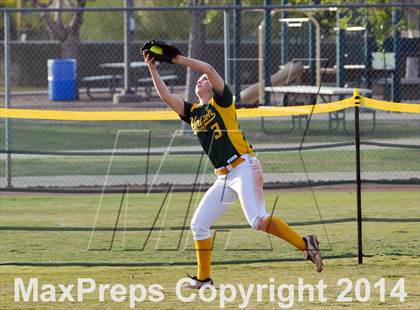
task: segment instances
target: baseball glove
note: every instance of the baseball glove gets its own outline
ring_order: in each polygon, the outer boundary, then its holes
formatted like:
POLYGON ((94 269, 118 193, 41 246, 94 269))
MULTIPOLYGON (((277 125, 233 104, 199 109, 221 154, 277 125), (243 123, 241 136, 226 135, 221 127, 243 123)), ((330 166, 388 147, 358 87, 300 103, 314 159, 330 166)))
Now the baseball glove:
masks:
POLYGON ((162 40, 155 39, 153 40, 146 41, 141 49, 141 51, 142 55, 144 51, 146 51, 152 55, 155 59, 157 61, 162 62, 173 63, 172 61, 177 55, 181 55, 180 51, 174 46, 173 46, 162 40))

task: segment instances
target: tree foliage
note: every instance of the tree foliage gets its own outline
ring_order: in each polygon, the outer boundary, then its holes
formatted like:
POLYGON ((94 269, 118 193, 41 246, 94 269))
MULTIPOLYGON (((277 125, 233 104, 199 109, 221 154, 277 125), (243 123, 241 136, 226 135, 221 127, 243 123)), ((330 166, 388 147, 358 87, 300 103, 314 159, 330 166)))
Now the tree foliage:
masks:
MULTIPOLYGON (((153 37, 157 37, 172 41, 187 41, 189 30, 189 16, 187 11, 136 11, 135 15, 136 25, 135 39, 140 40, 153 37)), ((370 35, 376 41, 379 48, 383 46, 384 42, 392 36, 393 31, 406 29, 411 27, 404 13, 407 10, 402 10, 402 18, 398 25, 392 25, 392 8, 384 8, 366 9, 362 7, 358 9, 342 9, 343 16, 339 21, 339 27, 345 28, 352 26, 368 26, 370 35)), ((82 40, 123 40, 123 12, 85 12, 84 23, 80 30, 82 40)), ((203 21, 207 39, 223 39, 223 11, 206 11, 203 21)), ((263 12, 243 11, 242 16, 241 34, 243 39, 256 38, 258 25, 263 19, 263 12)), ((320 22, 324 39, 329 38, 333 39, 335 35, 336 14, 333 10, 314 13, 314 17, 320 22)), ((21 27, 33 31, 42 33, 47 27, 38 14, 22 14, 21 27)), ((186 7, 189 0, 135 0, 134 5, 138 7, 152 7, 175 6, 186 7)), ((124 0, 88 0, 86 6, 91 7, 124 7, 124 0)), ((232 5, 234 0, 204 0, 206 6, 223 5, 232 5)), ((389 3, 388 0, 354 0, 351 4, 371 4, 389 3)), ((265 0, 241 0, 244 7, 251 5, 263 5, 265 0)), ((280 25, 277 14, 272 23, 274 37, 278 34, 280 25)), ((16 7, 17 0, 0 0, 0 6, 16 7)), ((309 4, 315 1, 303 0, 288 0, 289 5, 300 4, 309 4)), ((320 4, 343 4, 342 0, 320 0, 320 4)), ((32 0, 21 0, 22 7, 33 7, 32 0)), ((303 13, 289 13, 289 17, 302 17, 303 13)), ((419 3, 419 0, 401 0, 401 2, 414 3, 419 3)), ((271 0, 273 5, 281 4, 281 0, 271 0)), ((63 14, 63 20, 68 22, 69 14, 63 14)), ((16 14, 12 14, 12 23, 16 24, 16 14)), ((38 0, 37 2, 48 4, 49 0, 38 0)), ((61 0, 66 2, 75 0, 61 0)))
MULTIPOLYGON (((123 40, 124 34, 124 11, 110 11, 108 12, 101 11, 99 12, 85 12, 84 22, 81 28, 81 39, 88 41, 119 41, 123 40)), ((87 7, 102 7, 107 8, 120 7, 124 7, 124 0, 91 0, 87 2, 87 7)))
MULTIPOLYGON (((83 22, 83 18, 84 12, 80 10, 79 11, 69 12, 61 12, 63 11, 52 12, 44 11, 41 15, 49 31, 56 40, 60 41, 62 50, 62 58, 77 58, 78 50, 80 43, 80 28, 83 22)), ((42 8, 48 8, 55 7, 60 9, 66 6, 73 8, 82 8, 86 6, 86 0, 50 0, 46 1, 38 0, 32 0, 34 6, 42 8)))
MULTIPOLYGON (((385 41, 391 37, 394 31, 407 29, 408 25, 407 20, 403 13, 400 20, 395 26, 392 22, 392 14, 393 10, 405 11, 397 6, 392 8, 388 7, 380 8, 364 8, 363 4, 389 4, 389 0, 356 0, 351 3, 354 4, 360 4, 360 8, 344 9, 340 9, 341 17, 338 21, 338 27, 341 29, 345 29, 354 26, 359 26, 367 28, 369 33, 369 36, 374 39, 379 49, 383 49, 385 41)), ((335 35, 335 30, 337 18, 335 12, 329 12, 325 11, 321 13, 316 13, 316 18, 321 21, 324 36, 325 35, 335 35)), ((343 4, 343 1, 339 0, 321 0, 320 4, 327 4, 336 5, 343 4)), ((290 0, 289 3, 294 4, 306 4, 309 2, 305 0, 290 0)))

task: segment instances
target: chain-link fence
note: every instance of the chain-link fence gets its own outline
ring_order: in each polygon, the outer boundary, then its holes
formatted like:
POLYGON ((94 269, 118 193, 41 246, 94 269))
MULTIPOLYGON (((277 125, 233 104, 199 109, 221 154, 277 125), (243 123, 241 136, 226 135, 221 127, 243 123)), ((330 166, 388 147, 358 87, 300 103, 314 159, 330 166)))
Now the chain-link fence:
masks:
MULTIPOLYGON (((127 184, 141 191, 154 185, 156 190, 169 183, 188 189, 195 181, 198 173, 205 188, 215 179, 210 163, 202 160, 202 152, 194 137, 187 134, 179 135, 178 121, 122 122, 81 122, 25 120, 12 120, 10 127, 10 143, 13 147, 10 169, 11 175, 11 188, 6 182, 4 164, 1 170, 3 189, 62 190, 72 189, 76 191, 94 190, 101 191, 103 186, 111 187, 122 187, 127 184)), ((266 187, 299 186, 308 185, 308 179, 317 184, 338 184, 354 182, 355 174, 354 128, 351 110, 347 110, 346 131, 341 127, 331 131, 327 113, 314 118, 300 153, 299 150, 304 128, 299 129, 299 120, 288 119, 264 119, 264 131, 261 119, 240 121, 247 138, 252 142, 257 154, 264 166, 266 187), (304 170, 306 163, 309 174, 309 179, 304 170)), ((419 183, 418 118, 402 113, 397 115, 381 112, 374 121, 367 116, 362 122, 362 169, 364 181, 384 183, 419 183)), ((2 153, 3 163, 7 154, 2 153)))
MULTIPOLYGON (((154 91, 149 73, 137 52, 146 39, 159 38, 173 43, 186 55, 190 53, 212 64, 224 78, 236 96, 238 108, 244 105, 296 105, 329 102, 350 96, 352 87, 362 88, 367 96, 387 101, 420 103, 419 84, 419 5, 393 6, 388 5, 333 7, 318 5, 287 7, 273 2, 271 6, 262 6, 263 1, 254 1, 251 6, 187 7, 167 7, 174 2, 160 2, 159 7, 61 9, 37 9, 3 10, 3 43, 0 84, 8 108, 44 110, 125 111, 166 108, 154 91), (115 103, 115 98, 130 91, 136 94, 132 102, 115 103), (60 60, 76 59, 73 63, 61 65, 60 60), (72 75, 70 66, 75 66, 77 74, 72 75)), ((31 120, 4 118, 1 125, 1 189, 60 190, 100 190, 104 186, 122 186, 130 184, 140 189, 150 187, 154 179, 160 185, 174 182, 187 187, 194 182, 197 169, 190 161, 200 162, 201 152, 191 135, 173 135, 181 128, 180 121, 100 122, 86 122, 31 120)), ((419 183, 419 114, 390 112, 362 109, 363 181, 419 183)), ((309 183, 298 152, 308 121, 308 115, 241 120, 241 128, 254 146, 264 166, 266 186, 300 186, 309 183)), ((310 163, 309 178, 319 184, 354 182, 354 119, 351 109, 313 116, 303 147, 302 158, 310 163)), ((191 82, 187 80, 187 70, 180 66, 160 63, 159 71, 172 91, 186 98, 191 82)), ((208 164, 202 181, 208 186, 214 177, 208 164)))
MULTIPOLYGON (((318 6, 301 6, 294 8, 275 5, 270 7, 256 6, 202 8, 174 7, 149 7, 142 9, 119 9, 85 10, 47 11, 26 9, 3 11, 3 28, 8 28, 7 43, 10 49, 10 90, 13 95, 10 103, 15 107, 35 106, 40 107, 55 105, 46 96, 48 92, 48 70, 47 63, 49 59, 76 58, 78 97, 65 108, 82 107, 78 104, 89 102, 91 110, 104 108, 95 99, 109 102, 110 92, 117 92, 123 87, 124 63, 124 37, 129 38, 127 54, 131 62, 141 61, 137 52, 144 41, 151 38, 161 38, 176 44, 184 54, 188 54, 190 31, 202 44, 192 52, 214 65, 236 92, 273 74, 288 62, 302 62, 304 69, 296 78, 298 82, 290 80, 286 82, 304 85, 317 85, 324 71, 322 86, 355 87, 366 87, 373 90, 372 96, 396 102, 418 102, 419 61, 418 54, 420 38, 419 29, 419 6, 411 6, 379 6, 375 7, 353 6, 349 8, 318 6), (190 30, 191 23, 183 22, 196 15, 200 26, 190 30), (126 29, 124 17, 128 11, 129 15, 126 29), (87 87, 91 91, 92 98, 86 95, 87 87), (103 93, 103 97, 95 98, 96 92, 103 93), (261 76, 259 69, 260 65, 265 73, 261 76), (90 80, 85 78, 94 76, 99 78, 90 80), (366 14, 369 10, 377 14, 366 14)), ((131 79, 128 86, 143 94, 146 82, 140 79, 149 77, 145 66, 133 64, 130 71, 131 79)), ((169 82, 182 89, 186 84, 186 70, 178 66, 162 65, 160 69, 162 74, 177 76, 169 82)), ((152 93, 147 93, 139 103, 155 99, 152 93)), ((2 64, 1 79, 4 85, 4 68, 2 64)))

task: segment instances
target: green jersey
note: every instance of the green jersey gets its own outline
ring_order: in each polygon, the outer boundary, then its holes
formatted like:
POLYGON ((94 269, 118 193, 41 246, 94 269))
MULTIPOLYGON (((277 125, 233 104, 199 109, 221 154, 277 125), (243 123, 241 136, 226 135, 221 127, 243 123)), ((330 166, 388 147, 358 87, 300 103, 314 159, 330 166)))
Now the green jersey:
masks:
POLYGON ((181 119, 190 124, 194 133, 197 137, 205 152, 206 152, 215 168, 226 166, 242 155, 248 153, 253 154, 252 146, 248 143, 240 129, 237 121, 235 105, 233 101, 233 96, 227 85, 225 85, 222 96, 213 91, 213 97, 207 104, 203 105, 199 103, 192 104, 184 101, 184 115, 181 119))

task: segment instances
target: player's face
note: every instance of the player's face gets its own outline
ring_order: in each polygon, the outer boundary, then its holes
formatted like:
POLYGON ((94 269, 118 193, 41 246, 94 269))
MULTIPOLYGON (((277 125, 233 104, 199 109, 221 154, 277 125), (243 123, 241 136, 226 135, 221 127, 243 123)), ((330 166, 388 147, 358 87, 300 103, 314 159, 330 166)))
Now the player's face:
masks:
POLYGON ((212 87, 209 81, 208 80, 207 75, 203 74, 198 80, 195 87, 195 91, 197 96, 201 98, 207 95, 211 95, 212 91, 212 87))

